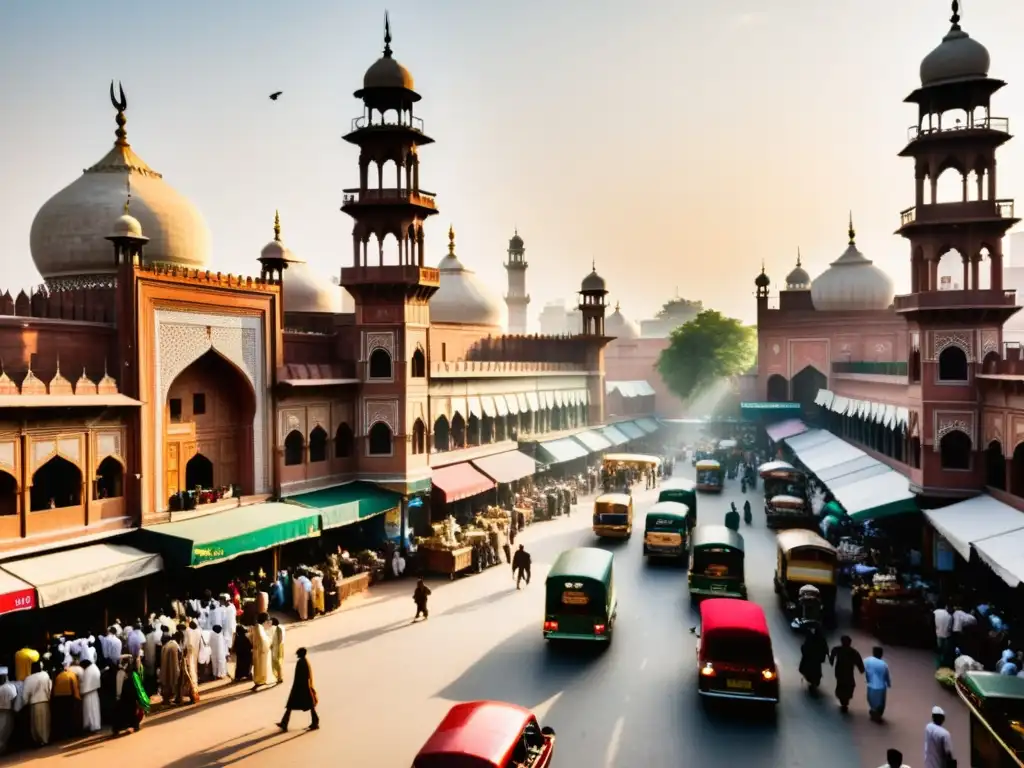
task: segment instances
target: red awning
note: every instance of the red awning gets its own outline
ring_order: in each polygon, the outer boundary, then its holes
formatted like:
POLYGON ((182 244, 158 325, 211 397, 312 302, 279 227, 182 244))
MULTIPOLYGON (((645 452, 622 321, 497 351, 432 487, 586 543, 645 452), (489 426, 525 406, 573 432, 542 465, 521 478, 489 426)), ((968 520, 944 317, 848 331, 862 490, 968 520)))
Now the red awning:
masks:
POLYGON ((464 499, 494 489, 495 485, 494 481, 482 474, 467 462, 464 462, 436 469, 432 470, 432 482, 434 487, 441 491, 447 503, 464 499))
POLYGON ((534 475, 536 471, 536 461, 531 457, 519 451, 514 450, 478 459, 473 460, 472 464, 483 473, 499 483, 510 483, 520 479, 534 475))
POLYGON ((16 611, 34 609, 36 605, 36 593, 34 587, 0 568, 0 615, 16 611))

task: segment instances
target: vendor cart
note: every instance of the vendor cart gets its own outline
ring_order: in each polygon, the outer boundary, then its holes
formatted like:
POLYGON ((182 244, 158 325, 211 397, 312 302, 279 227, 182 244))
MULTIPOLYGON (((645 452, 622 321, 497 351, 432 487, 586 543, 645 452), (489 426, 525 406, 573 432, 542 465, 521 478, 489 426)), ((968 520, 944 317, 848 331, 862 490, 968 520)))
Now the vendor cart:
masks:
POLYGON ((473 549, 470 545, 453 549, 437 549, 422 547, 419 551, 422 561, 424 570, 431 573, 448 575, 452 580, 455 574, 469 569, 472 565, 472 555, 473 549))

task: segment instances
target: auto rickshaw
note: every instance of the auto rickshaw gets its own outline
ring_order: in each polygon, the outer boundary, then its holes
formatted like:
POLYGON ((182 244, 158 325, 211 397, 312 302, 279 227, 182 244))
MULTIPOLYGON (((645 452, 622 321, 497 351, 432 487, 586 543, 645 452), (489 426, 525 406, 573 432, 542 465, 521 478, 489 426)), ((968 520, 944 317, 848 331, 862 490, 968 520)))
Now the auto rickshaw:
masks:
POLYGON ((800 588, 810 585, 816 588, 821 602, 822 619, 826 625, 834 626, 836 617, 835 603, 837 582, 838 558, 836 549, 826 540, 812 531, 804 530, 789 530, 780 532, 777 536, 778 553, 776 570, 774 576, 774 588, 784 611, 789 619, 811 619, 802 615, 800 608, 800 588))
POLYGON ((452 707, 416 756, 411 768, 464 768, 468 766, 483 768, 549 768, 552 762, 556 734, 551 727, 541 727, 532 712, 513 704, 494 701, 475 701, 456 704, 452 707))
POLYGON ((731 597, 746 599, 747 595, 744 570, 744 542, 741 534, 721 525, 699 525, 692 531, 691 540, 688 585, 691 599, 699 600, 704 597, 731 597))
POLYGON ((659 491, 658 502, 676 502, 684 504, 689 508, 689 514, 687 519, 691 529, 697 524, 698 497, 695 483, 683 478, 677 478, 664 482, 660 487, 659 491))
POLYGON ((770 528, 780 528, 784 529, 793 528, 816 528, 816 521, 810 506, 806 499, 785 494, 768 497, 765 503, 766 524, 770 528))
POLYGON ((1019 768, 1024 765, 1024 734, 1021 727, 1024 710, 1024 679, 982 671, 969 671, 956 679, 956 691, 970 712, 970 759, 961 762, 966 766, 990 766, 994 768, 1019 768))
POLYGON ((784 461, 773 461, 762 465, 758 468, 758 472, 764 483, 764 495, 766 499, 779 495, 789 495, 799 497, 806 495, 807 474, 784 461))
POLYGON ((647 512, 645 522, 644 555, 650 558, 669 558, 686 563, 688 556, 688 540, 691 527, 689 523, 689 509, 685 504, 669 501, 663 501, 652 505, 647 512))
POLYGON ((632 533, 633 511, 633 501, 632 496, 625 494, 614 493, 600 495, 594 502, 592 528, 595 535, 604 538, 622 538, 629 539, 632 533))
POLYGON ((613 577, 613 555, 605 549, 583 547, 568 550, 560 554, 548 573, 545 586, 545 607, 543 634, 546 640, 586 640, 610 643, 617 613, 617 601, 613 577))

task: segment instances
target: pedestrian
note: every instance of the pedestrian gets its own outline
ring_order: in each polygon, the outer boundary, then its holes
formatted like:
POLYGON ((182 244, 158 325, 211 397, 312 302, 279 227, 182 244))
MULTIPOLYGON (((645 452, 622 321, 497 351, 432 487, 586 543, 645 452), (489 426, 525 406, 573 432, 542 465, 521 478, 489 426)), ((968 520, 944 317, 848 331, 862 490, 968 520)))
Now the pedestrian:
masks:
POLYGON ((965 651, 971 655, 977 655, 971 652, 971 648, 964 648, 965 635, 977 624, 977 620, 975 616, 958 606, 953 612, 952 619, 952 627, 951 642, 953 653, 956 654, 965 651))
POLYGON ((829 657, 830 664, 834 669, 836 681, 835 696, 839 702, 841 711, 846 713, 855 689, 855 670, 864 675, 864 663, 860 654, 852 645, 852 638, 847 635, 843 635, 840 640, 840 645, 832 648, 829 657))
POLYGON ((317 730, 319 726, 319 719, 316 709, 318 699, 314 684, 313 675, 307 656, 307 648, 298 648, 297 653, 298 660, 296 663, 292 687, 287 701, 284 715, 278 726, 283 731, 287 731, 292 710, 309 711, 311 715, 311 723, 308 730, 317 730))
POLYGON ((934 705, 931 712, 931 721, 925 726, 924 768, 955 768, 957 762, 953 756, 951 736, 948 730, 944 728, 945 714, 943 708, 934 705))
POLYGON ((428 599, 431 594, 431 590, 427 587, 422 579, 418 579, 416 587, 414 591, 413 597, 417 610, 413 622, 417 621, 422 614, 424 620, 429 619, 428 603, 428 599))
POLYGON ((235 667, 234 678, 235 682, 252 679, 253 675, 253 646, 244 626, 236 626, 232 649, 235 655, 235 667))
POLYGON ((257 623, 249 630, 249 637, 252 647, 253 666, 252 667, 253 691, 267 684, 271 666, 272 653, 271 640, 266 630, 265 624, 269 618, 266 613, 260 613, 257 618, 257 623))
POLYGON ((947 604, 942 603, 934 611, 936 646, 936 662, 938 668, 952 666, 952 650, 950 646, 953 627, 953 615, 949 612, 947 604))
POLYGON ((82 698, 82 727, 85 733, 94 733, 100 731, 102 727, 100 696, 101 680, 101 673, 98 667, 87 659, 81 662, 83 673, 79 691, 82 698))
POLYGON ((15 717, 21 706, 21 699, 18 689, 13 682, 8 681, 9 668, 0 666, 0 756, 4 753, 14 731, 15 727, 15 717))
POLYGON ((171 704, 178 696, 181 672, 179 659, 181 654, 181 650, 176 634, 171 636, 161 645, 160 674, 160 692, 161 700, 166 704, 171 704))
POLYGON ((864 661, 864 665, 867 690, 867 700, 871 719, 876 722, 882 722, 886 705, 887 692, 891 685, 891 677, 888 664, 883 659, 883 649, 879 646, 875 646, 872 651, 872 656, 864 661))
POLYGON ((38 746, 45 746, 50 742, 52 725, 51 712, 51 695, 53 684, 48 673, 43 670, 41 661, 34 661, 30 665, 31 674, 25 679, 22 693, 24 702, 29 708, 30 732, 32 741, 38 746))
POLYGON ((271 620, 272 627, 271 646, 271 661, 272 671, 278 684, 283 683, 284 646, 285 632, 284 627, 280 626, 280 621, 276 617, 271 620))
POLYGON ((211 631, 209 645, 211 653, 211 674, 214 680, 218 680, 227 677, 228 640, 223 636, 223 627, 219 624, 215 624, 211 631))
POLYGON ((526 585, 529 585, 531 577, 531 557, 522 544, 515 553, 512 560, 512 567, 517 589, 521 589, 521 582, 525 576, 526 585))
POLYGON ((53 683, 50 705, 52 713, 52 725, 54 737, 58 740, 76 735, 80 718, 80 704, 81 700, 78 677, 74 669, 81 669, 76 658, 56 676, 53 683))
POLYGON ((903 754, 898 749, 887 749, 887 762, 878 768, 911 768, 903 763, 903 754))

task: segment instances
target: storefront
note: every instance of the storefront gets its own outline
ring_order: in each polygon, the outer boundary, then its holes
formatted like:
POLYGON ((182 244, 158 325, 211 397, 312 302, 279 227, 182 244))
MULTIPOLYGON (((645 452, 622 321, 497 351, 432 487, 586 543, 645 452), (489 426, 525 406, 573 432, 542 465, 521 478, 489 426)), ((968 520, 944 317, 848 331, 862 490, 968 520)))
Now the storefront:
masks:
POLYGON ((520 451, 510 451, 473 460, 471 464, 478 470, 497 484, 497 497, 500 505, 511 508, 515 493, 531 481, 536 472, 536 460, 520 451))
POLYGON ((470 462, 462 462, 448 466, 435 468, 432 471, 433 494, 432 499, 432 515, 435 522, 446 519, 449 515, 454 516, 458 522, 467 522, 472 518, 474 511, 496 501, 495 491, 496 485, 495 481, 475 468, 470 462))

